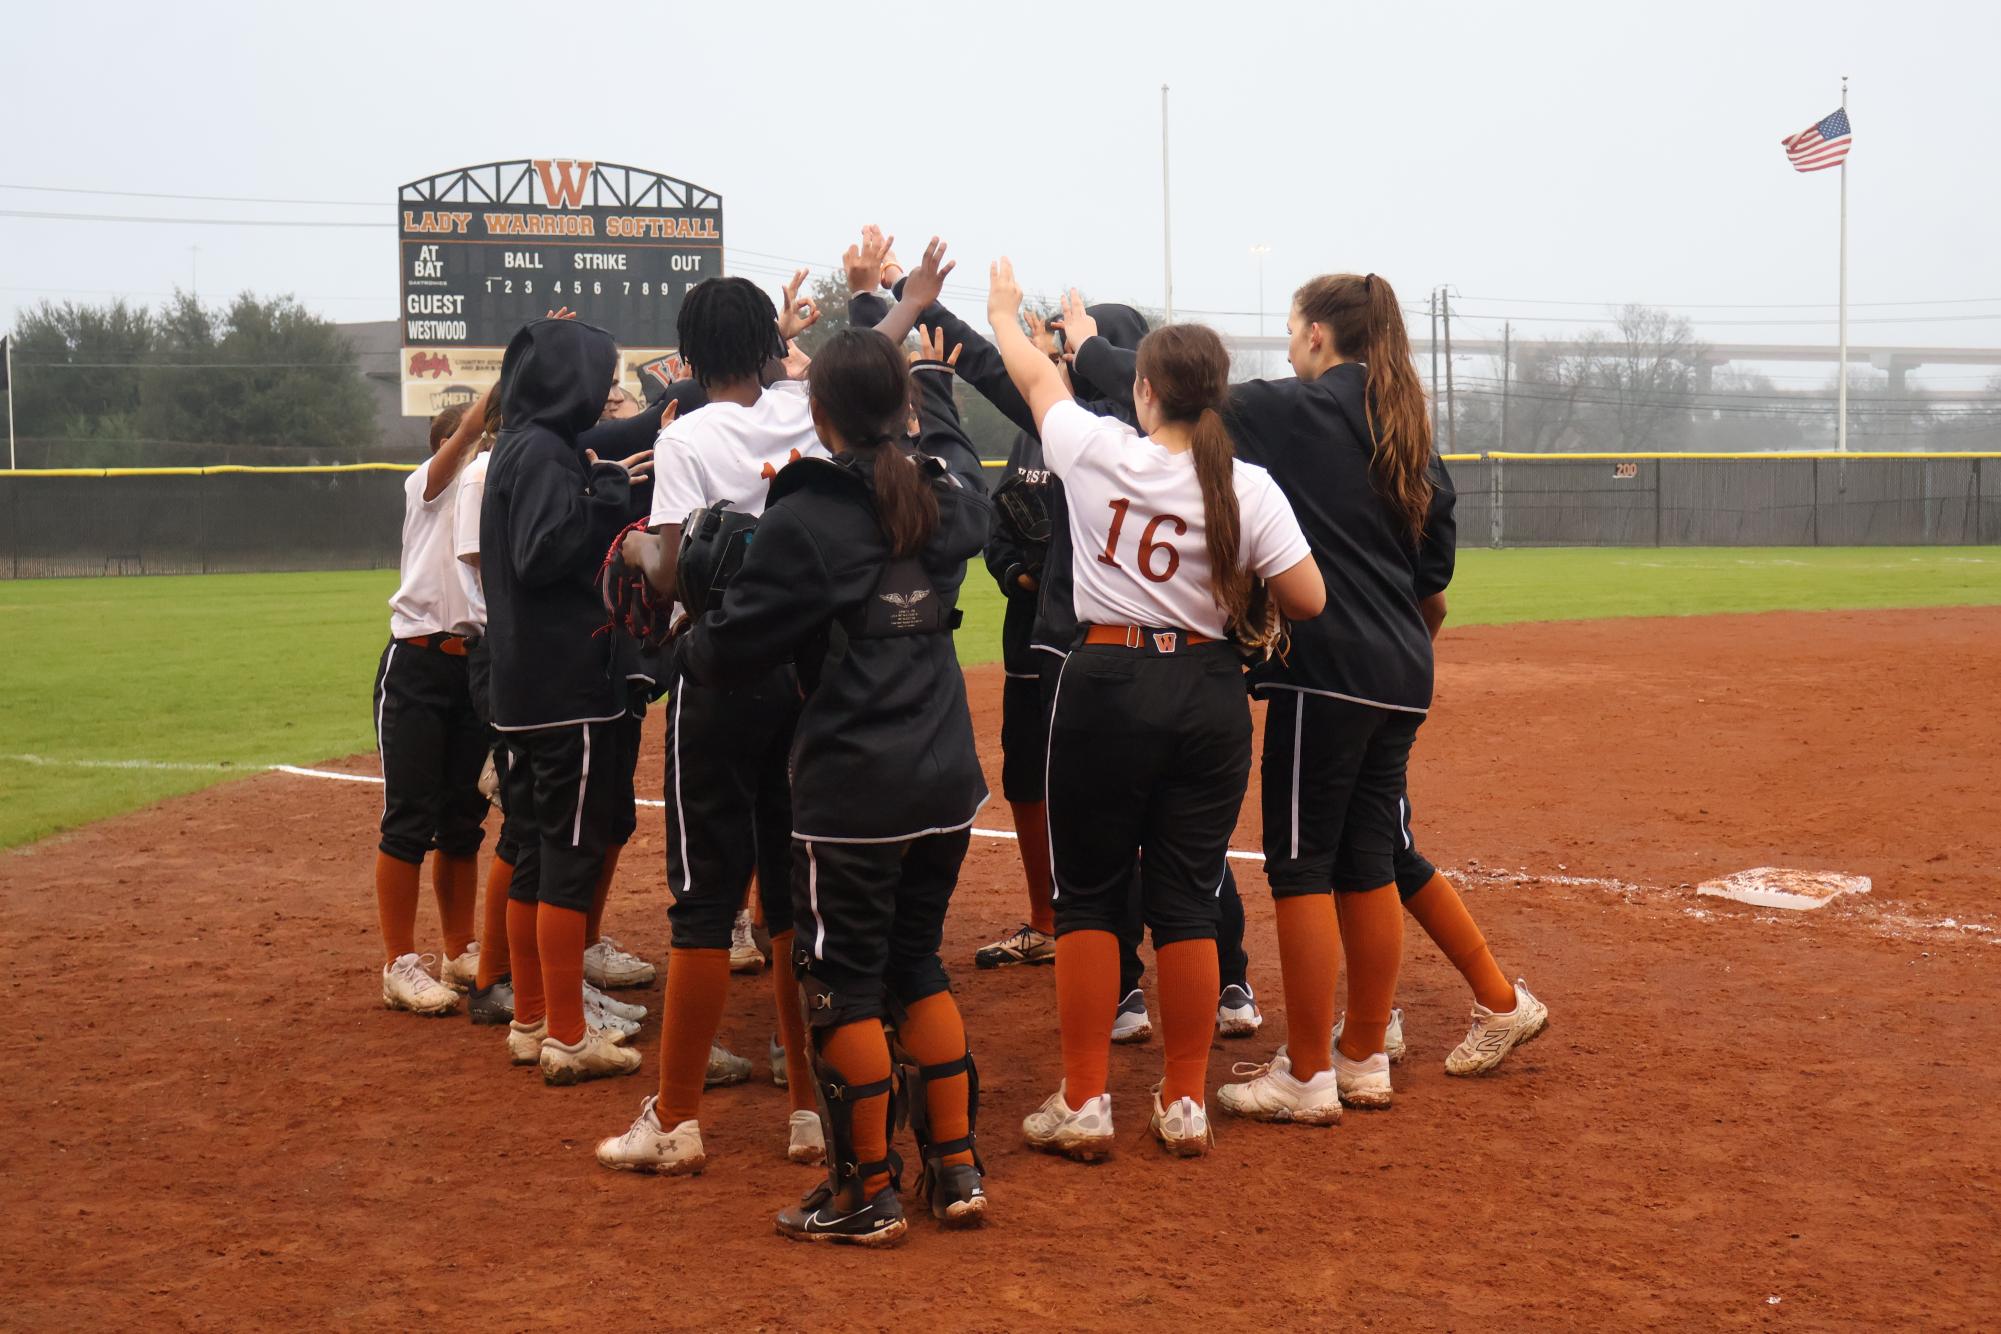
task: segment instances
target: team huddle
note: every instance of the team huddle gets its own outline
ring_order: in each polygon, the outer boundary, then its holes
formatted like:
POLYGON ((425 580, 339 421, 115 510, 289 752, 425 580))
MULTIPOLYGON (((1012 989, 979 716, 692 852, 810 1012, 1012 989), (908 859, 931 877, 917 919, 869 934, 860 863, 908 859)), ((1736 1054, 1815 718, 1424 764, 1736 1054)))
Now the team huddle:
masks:
POLYGON ((1454 562, 1453 497, 1391 285, 1376 275, 1324 275, 1298 289, 1289 313, 1291 378, 1235 382, 1217 334, 1068 296, 1054 313, 1027 312, 1008 260, 992 265, 985 335, 940 302, 951 264, 935 238, 907 273, 873 226, 845 254, 850 323, 806 357, 794 340, 820 316, 795 277, 779 304, 745 278, 710 278, 686 294, 673 364, 648 368, 646 405, 624 392, 614 336, 558 311, 519 330, 486 397, 432 422, 432 459, 407 481, 401 577, 373 700, 386 795, 375 874, 389 1007, 504 1026, 508 1057, 557 1085, 637 1072, 640 1008, 612 996, 657 974, 600 929, 621 849, 635 831, 640 722, 649 706, 665 711, 664 817, 670 930, 657 1084, 629 1127, 596 1147, 604 1168, 671 1175, 703 1170, 703 1089, 749 1079, 753 1065, 717 1042, 731 972, 772 965, 771 1077, 789 1091, 785 1154, 826 1176, 775 1221, 788 1238, 882 1245, 904 1236, 903 1161, 891 1143, 907 1118, 919 1164, 912 1196, 946 1228, 979 1225, 990 1210, 978 1146, 979 1077, 966 1019, 938 951, 976 815, 989 799, 953 637, 967 564, 981 557, 1005 598, 1002 775, 1027 881, 1028 919, 976 953, 979 968, 1053 963, 1062 1081, 1021 1123, 1030 1147, 1090 1162, 1113 1152, 1110 1045, 1150 1037, 1140 946, 1151 935, 1163 1059, 1148 1126, 1168 1154, 1199 1157, 1211 1149, 1212 1040, 1260 1030, 1229 846, 1249 784, 1255 699, 1267 703, 1260 764, 1265 865, 1275 904, 1286 1043, 1212 1092, 1234 1117, 1327 1127, 1348 1107, 1389 1108, 1404 1046, 1395 996, 1407 910, 1467 980, 1474 1009, 1448 1073, 1485 1073, 1546 1027, 1545 1005, 1502 972, 1454 886, 1416 851, 1406 781, 1410 752, 1432 701, 1433 654, 1454 562), (988 399, 1021 433, 994 486, 958 417, 955 380, 988 399), (414 945, 421 865, 430 854, 444 946, 434 975, 414 945), (503 815, 480 914, 477 854, 491 793, 503 815))

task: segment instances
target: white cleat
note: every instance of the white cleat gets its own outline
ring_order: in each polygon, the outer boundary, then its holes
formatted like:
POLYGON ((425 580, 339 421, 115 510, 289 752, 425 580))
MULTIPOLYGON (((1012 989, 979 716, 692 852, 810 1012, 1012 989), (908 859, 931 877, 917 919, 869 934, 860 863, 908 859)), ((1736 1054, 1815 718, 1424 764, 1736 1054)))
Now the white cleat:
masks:
MULTIPOLYGON (((1401 1008, 1393 1008, 1385 1036, 1385 1053, 1392 1064, 1402 1064, 1407 1057, 1407 1047, 1404 1035, 1402 1012, 1401 1008)), ((1333 1031, 1333 1041, 1338 1045, 1346 1016, 1336 1021, 1333 1031)))
POLYGON ((1231 1114, 1260 1121, 1328 1127, 1339 1123, 1342 1113, 1337 1077, 1331 1066, 1303 1082, 1293 1075, 1288 1053, 1282 1046, 1269 1063, 1238 1063, 1232 1068, 1235 1074, 1249 1077, 1242 1082, 1223 1085, 1217 1093, 1218 1104, 1231 1114))
POLYGON ((1160 1098, 1161 1086, 1157 1083, 1153 1089, 1153 1102, 1150 1128, 1165 1149, 1172 1155, 1185 1158, 1206 1156, 1213 1146, 1214 1138, 1205 1107, 1185 1095, 1163 1109, 1160 1098))
POLYGON ((1249 1036, 1255 1033, 1263 1024, 1263 1017, 1248 986, 1230 985, 1223 988, 1219 1000, 1216 1025, 1217 1035, 1225 1038, 1249 1036))
POLYGON ((818 1114, 808 1109, 790 1112, 787 1157, 791 1162, 804 1165, 821 1164, 825 1159, 825 1145, 823 1129, 818 1114))
POLYGON ((596 1156, 601 1165, 611 1169, 662 1175, 700 1174, 706 1161, 697 1121, 692 1119, 681 1122, 670 1131, 662 1128, 656 1114, 657 1094, 644 1099, 640 1115, 623 1135, 601 1140, 596 1149, 596 1156))
POLYGON ((640 1031, 640 1024, 633 1020, 622 1017, 591 1001, 587 994, 585 1004, 586 1023, 592 1028, 601 1029, 616 1036, 622 1046, 640 1031))
POLYGON ((586 981, 583 989, 586 1002, 610 1014, 635 1023, 643 1022, 648 1012, 647 1007, 617 999, 586 981))
POLYGON ((583 1038, 575 1044, 564 1044, 551 1037, 543 1037, 539 1061, 545 1085, 557 1086, 571 1085, 595 1079, 635 1073, 641 1065, 641 1053, 618 1045, 619 1038, 604 1030, 587 1027, 583 1038))
POLYGON ((733 1053, 719 1043, 712 1043, 705 1075, 704 1088, 710 1088, 737 1085, 748 1082, 751 1077, 753 1067, 750 1060, 733 1053))
POLYGON ((608 936, 603 936, 586 949, 584 959, 586 981, 601 988, 626 988, 652 983, 657 975, 655 965, 622 950, 616 941, 608 936))
POLYGON ((1073 1109, 1066 1103, 1063 1086, 1050 1096, 1041 1107, 1024 1119, 1023 1129, 1026 1142, 1031 1148, 1063 1155, 1084 1162, 1100 1161, 1111 1153, 1114 1138, 1110 1096, 1108 1092, 1088 1100, 1082 1109, 1073 1109))
POLYGON ((428 1017, 442 1016, 454 1012, 460 1000, 457 993, 430 975, 425 963, 434 957, 408 953, 399 957, 382 970, 382 1000, 388 1008, 408 1011, 428 1017))
POLYGON ((461 993, 471 991, 477 984, 480 945, 477 941, 472 941, 460 956, 445 956, 439 968, 439 980, 453 990, 461 993))
POLYGON ((737 913, 733 925, 729 956, 731 972, 752 973, 762 970, 766 963, 766 957, 756 944, 751 913, 747 910, 737 913))
MULTIPOLYGON (((509 1021, 507 1043, 512 1063, 519 1066, 539 1064, 542 1045, 547 1036, 547 1016, 526 1026, 517 1021, 509 1021)), ((616 1045, 625 1045, 626 1035, 616 1030, 599 1027, 595 1022, 587 1018, 587 1036, 595 1032, 616 1045)))
POLYGON ((1333 1067, 1340 1101, 1350 1107, 1374 1110, 1388 1109, 1392 1105, 1393 1093, 1387 1054, 1379 1052, 1359 1062, 1350 1060, 1337 1049, 1333 1056, 1333 1067))
POLYGON ((1462 1076, 1484 1073, 1496 1068, 1513 1048, 1537 1038, 1547 1027, 1548 1013, 1547 1006, 1531 994, 1519 978, 1515 984, 1516 1006, 1511 1013, 1497 1013, 1477 1004, 1473 1008, 1471 1025, 1466 1037, 1446 1058, 1445 1067, 1448 1074, 1462 1076))
POLYGON ((1150 1038, 1152 1030, 1143 992, 1136 987, 1119 1003, 1111 1033, 1111 1042, 1123 1044, 1133 1044, 1145 1042, 1150 1038))

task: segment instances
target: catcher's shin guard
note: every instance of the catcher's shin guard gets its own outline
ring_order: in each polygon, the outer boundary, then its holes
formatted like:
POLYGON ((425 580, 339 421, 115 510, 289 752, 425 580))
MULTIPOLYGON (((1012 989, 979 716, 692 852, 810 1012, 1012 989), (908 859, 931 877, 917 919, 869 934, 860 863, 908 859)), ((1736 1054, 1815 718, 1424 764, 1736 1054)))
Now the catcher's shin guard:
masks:
POLYGON ((826 1142, 827 1177, 796 1205, 778 1214, 777 1229, 792 1239, 843 1241, 858 1244, 882 1244, 902 1234, 904 1227, 900 1202, 902 1159, 892 1148, 880 1161, 860 1162, 854 1135, 855 1104, 887 1094, 886 1130, 893 1134, 898 1120, 899 1104, 895 1076, 863 1084, 852 1083, 826 1058, 821 1039, 840 1024, 832 991, 810 972, 811 957, 803 948, 794 955, 795 971, 809 1030, 807 1051, 814 1074, 819 1110, 826 1142), (864 1192, 868 1179, 886 1173, 890 1181, 871 1195, 864 1192))
POLYGON ((984 1167, 976 1148, 976 1133, 979 1083, 976 1066, 969 1050, 960 1058, 935 1065, 921 1066, 904 1056, 897 1066, 897 1076, 922 1163, 917 1190, 928 1203, 934 1216, 949 1226, 975 1226, 984 1221, 986 1199, 983 1187, 984 1167), (935 1141, 931 1132, 927 1093, 928 1083, 962 1075, 966 1076, 967 1134, 947 1141, 935 1141), (944 1158, 963 1153, 972 1154, 972 1163, 945 1163, 944 1158))

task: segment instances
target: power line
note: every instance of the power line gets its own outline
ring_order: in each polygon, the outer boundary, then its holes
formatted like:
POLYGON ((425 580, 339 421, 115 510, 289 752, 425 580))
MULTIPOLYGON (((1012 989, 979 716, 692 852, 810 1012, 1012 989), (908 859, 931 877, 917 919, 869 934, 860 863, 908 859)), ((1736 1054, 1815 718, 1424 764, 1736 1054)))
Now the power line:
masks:
POLYGON ((392 221, 356 221, 175 217, 140 215, 7 210, 0 210, 0 217, 42 220, 87 221, 129 223, 300 228, 369 229, 393 228, 398 225, 392 221))
POLYGON ((180 200, 199 202, 222 202, 381 208, 384 201, 334 200, 183 194, 0 183, 0 189, 51 193, 180 200))

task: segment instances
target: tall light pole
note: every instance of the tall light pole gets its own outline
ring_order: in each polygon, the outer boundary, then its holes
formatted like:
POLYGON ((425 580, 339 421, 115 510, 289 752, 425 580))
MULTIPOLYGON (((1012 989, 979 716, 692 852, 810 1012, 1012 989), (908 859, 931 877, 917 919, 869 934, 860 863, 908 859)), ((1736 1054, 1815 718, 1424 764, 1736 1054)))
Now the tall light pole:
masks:
MULTIPOLYGON (((1250 246, 1250 253, 1257 258, 1258 282, 1258 320, 1257 333, 1261 340, 1266 333, 1264 294, 1264 259, 1271 249, 1269 243, 1259 242, 1250 246)), ((1260 345, 1258 355, 1258 373, 1261 378, 1264 372, 1265 349, 1260 345)))
POLYGON ((1163 237, 1165 322, 1171 324, 1174 318, 1172 287, 1171 223, 1171 198, 1169 186, 1169 158, 1168 113, 1169 86, 1163 82, 1161 90, 1163 221, 1163 237))

